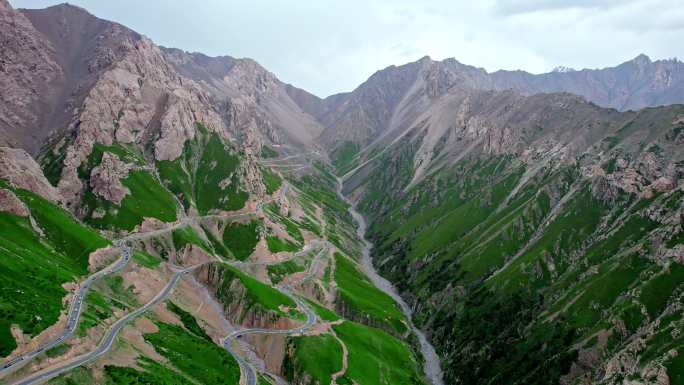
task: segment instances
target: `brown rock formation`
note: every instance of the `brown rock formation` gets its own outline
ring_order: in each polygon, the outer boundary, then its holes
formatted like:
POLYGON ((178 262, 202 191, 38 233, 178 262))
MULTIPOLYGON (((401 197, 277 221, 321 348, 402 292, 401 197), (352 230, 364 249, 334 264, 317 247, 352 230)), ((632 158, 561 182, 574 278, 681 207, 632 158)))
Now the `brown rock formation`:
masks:
POLYGON ((20 201, 12 191, 5 189, 0 188, 0 212, 8 212, 16 215, 25 217, 30 215, 28 208, 20 201))
POLYGON ((43 174, 39 166, 36 162, 25 150, 0 147, 0 178, 5 179, 15 186, 21 188, 32 191, 37 194, 42 196, 47 199, 55 202, 59 200, 60 196, 58 192, 48 181, 43 174))
POLYGON ((122 199, 131 192, 121 182, 128 174, 130 166, 119 160, 118 156, 106 151, 103 155, 101 164, 92 170, 90 180, 90 184, 94 193, 109 201, 120 205, 122 199))
POLYGON ((45 134, 35 129, 41 122, 41 115, 46 107, 51 93, 49 85, 64 74, 55 61, 55 48, 47 39, 36 31, 30 21, 20 12, 13 10, 6 1, 1 1, 0 6, 0 50, 2 54, 0 61, 0 116, 0 145, 20 146, 35 151, 35 141, 45 134))

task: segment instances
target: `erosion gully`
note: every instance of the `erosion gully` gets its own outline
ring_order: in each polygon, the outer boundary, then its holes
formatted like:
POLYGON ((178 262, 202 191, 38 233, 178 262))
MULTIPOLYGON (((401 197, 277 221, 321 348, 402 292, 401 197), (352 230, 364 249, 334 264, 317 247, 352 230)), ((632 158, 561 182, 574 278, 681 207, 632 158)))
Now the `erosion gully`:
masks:
POLYGON ((405 315, 413 332, 418 338, 421 352, 425 360, 424 369, 425 374, 433 385, 444 385, 442 372, 439 358, 434 348, 428 340, 422 330, 416 327, 412 320, 412 310, 399 294, 394 285, 378 273, 373 265, 370 252, 373 245, 365 237, 367 225, 365 218, 357 211, 354 203, 342 193, 343 184, 341 179, 337 177, 337 193, 343 200, 349 204, 349 212, 357 223, 357 233, 363 244, 361 262, 366 273, 374 284, 377 287, 392 297, 399 305, 402 311, 405 315))

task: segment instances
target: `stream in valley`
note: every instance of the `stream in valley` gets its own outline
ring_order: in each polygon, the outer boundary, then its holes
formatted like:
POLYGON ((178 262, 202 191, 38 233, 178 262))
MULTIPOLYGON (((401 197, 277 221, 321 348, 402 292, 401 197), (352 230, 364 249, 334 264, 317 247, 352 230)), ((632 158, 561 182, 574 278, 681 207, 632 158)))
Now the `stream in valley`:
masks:
POLYGON ((361 263, 366 273, 374 284, 377 287, 392 297, 399 305, 402 311, 408 319, 409 325, 419 340, 421 352, 425 360, 424 369, 426 375, 433 385, 443 385, 443 375, 441 370, 439 357, 434 348, 427 339, 424 333, 413 324, 412 317, 412 312, 409 306, 398 293, 393 284, 379 274, 375 269, 373 265, 370 253, 372 245, 365 237, 366 228, 367 226, 365 218, 356 210, 355 206, 342 192, 342 182, 340 178, 337 179, 338 185, 337 192, 342 199, 350 205, 349 212, 357 223, 357 233, 363 244, 361 263))

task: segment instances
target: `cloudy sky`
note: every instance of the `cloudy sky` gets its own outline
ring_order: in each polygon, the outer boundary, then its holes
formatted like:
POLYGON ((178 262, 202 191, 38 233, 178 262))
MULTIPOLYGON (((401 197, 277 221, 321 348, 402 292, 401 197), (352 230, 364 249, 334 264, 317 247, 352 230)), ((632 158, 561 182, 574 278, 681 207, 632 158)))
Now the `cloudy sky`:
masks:
MULTIPOLYGON (((393 64, 403 64, 429 54, 434 60, 454 57, 461 62, 482 67, 490 71, 501 69, 521 69, 536 73, 545 72, 562 65, 579 69, 612 66, 644 53, 654 59, 684 57, 684 7, 681 0, 398 0, 143 0, 69 0, 99 17, 116 21, 146 35, 159 44, 207 54, 254 58, 283 80, 322 96, 353 89, 375 71, 393 64)), ((62 2, 50 0, 9 0, 16 7, 39 8, 62 2)))

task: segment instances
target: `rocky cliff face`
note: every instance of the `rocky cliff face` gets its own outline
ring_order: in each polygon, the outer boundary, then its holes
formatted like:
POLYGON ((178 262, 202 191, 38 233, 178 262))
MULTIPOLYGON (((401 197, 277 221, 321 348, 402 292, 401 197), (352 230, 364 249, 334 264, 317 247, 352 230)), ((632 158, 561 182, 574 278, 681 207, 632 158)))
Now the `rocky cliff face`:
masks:
POLYGON ((2 95, 8 99, 3 104, 4 111, 2 115, 4 130, 8 132, 11 145, 23 147, 35 155, 50 134, 67 126, 77 114, 89 90, 104 72, 114 63, 121 59, 131 42, 141 39, 138 34, 118 24, 96 18, 80 8, 68 5, 62 5, 39 10, 27 10, 15 11, 6 3, 0 11, 4 20, 3 51, 8 53, 4 63, 2 80, 8 91, 2 95))
POLYGON ((14 10, 4 1, 1 11, 5 39, 2 46, 8 51, 0 78, 7 91, 0 115, 3 143, 24 148, 36 154, 42 146, 41 157, 49 180, 58 187, 66 203, 73 207, 79 206, 85 187, 77 172, 96 144, 107 146, 122 144, 139 147, 149 161, 173 161, 179 157, 186 142, 195 137, 197 122, 227 140, 238 140, 247 154, 258 154, 263 143, 273 143, 297 149, 313 147, 322 128, 310 115, 303 113, 285 92, 285 85, 251 59, 215 58, 158 47, 148 39, 118 24, 98 19, 77 7, 62 5, 39 10, 14 10))
POLYGON ((213 95, 222 115, 235 135, 250 147, 258 149, 262 143, 294 146, 298 148, 315 146, 315 138, 323 131, 321 125, 294 102, 286 91, 287 86, 281 82, 270 72, 251 59, 235 59, 228 56, 213 58, 197 53, 188 53, 175 49, 164 49, 167 59, 179 73, 198 82, 206 91, 213 95))
POLYGON ((672 352, 682 350, 679 333, 671 343, 662 344, 658 337, 681 327, 680 297, 684 273, 681 255, 681 221, 684 156, 680 144, 684 130, 684 108, 680 105, 625 112, 602 108, 569 94, 521 95, 512 91, 489 91, 457 87, 439 90, 440 78, 426 68, 422 73, 422 91, 409 100, 423 107, 418 115, 403 113, 401 123, 389 127, 354 158, 346 171, 345 191, 357 197, 359 207, 372 219, 370 233, 375 244, 374 261, 383 274, 392 280, 415 307, 418 322, 428 329, 444 360, 446 383, 489 383, 528 384, 532 372, 537 383, 619 383, 628 376, 641 384, 669 381, 678 369, 672 352))
MULTIPOLYGON (((253 60, 207 56, 159 46, 123 26, 95 18, 80 8, 65 5, 39 10, 13 10, 6 1, 0 0, 0 87, 0 145, 0 179, 0 211, 19 217, 20 225, 30 213, 22 188, 63 204, 87 224, 107 233, 160 228, 184 215, 236 212, 263 202, 267 189, 258 159, 264 145, 279 145, 283 154, 305 154, 321 145, 328 151, 348 192, 370 219, 376 264, 383 274, 393 280, 415 310, 417 323, 427 329, 445 362, 447 383, 665 384, 681 369, 684 235, 682 207, 684 194, 684 106, 675 105, 631 111, 617 111, 683 101, 682 64, 675 60, 653 62, 644 55, 612 69, 580 71, 566 70, 540 75, 506 71, 492 73, 448 59, 437 63, 429 58, 379 71, 353 92, 322 99, 282 82, 253 60)), ((292 327, 293 309, 269 303, 279 293, 256 279, 251 288, 241 273, 210 264, 196 275, 224 305, 224 315, 237 325, 273 328, 292 327)), ((322 229, 310 223, 308 228, 353 254, 351 237, 344 236, 345 207, 330 188, 336 180, 322 168, 319 175, 292 182, 298 194, 304 193, 311 218, 330 218, 322 229), (323 214, 322 206, 338 214, 323 214)), ((199 226, 170 234, 163 245, 149 240, 150 251, 187 250, 186 263, 205 261, 210 250, 232 256, 219 239, 199 236, 199 226)), ((255 340, 258 352, 276 373, 288 348, 283 339, 255 340)), ((338 313, 351 320, 365 320, 356 303, 338 304, 338 313)), ((291 205, 281 204, 279 214, 289 217, 291 205)))
POLYGON ((0 177, 16 187, 28 190, 46 198, 52 202, 56 202, 60 200, 60 195, 56 188, 53 187, 45 177, 39 165, 29 154, 22 150, 5 147, 0 147, 0 177))
POLYGON ((302 90, 291 88, 289 92, 302 108, 320 120, 326 128, 321 136, 321 140, 336 156, 345 142, 359 143, 363 146, 398 128, 418 110, 427 107, 426 100, 444 95, 455 88, 499 91, 512 90, 521 95, 531 95, 543 93, 568 92, 580 96, 600 106, 614 108, 622 111, 652 106, 666 105, 684 102, 684 64, 675 59, 652 61, 645 55, 641 55, 616 67, 594 70, 566 70, 537 75, 521 71, 500 71, 489 73, 483 69, 462 64, 452 58, 438 62, 426 57, 418 61, 400 66, 391 66, 378 72, 352 92, 319 99, 302 90))
POLYGON ((3 90, 0 100, 0 145, 20 146, 36 151, 36 143, 47 134, 34 128, 41 125, 43 111, 51 98, 50 84, 65 76, 62 69, 55 61, 55 48, 49 40, 37 32, 29 20, 21 13, 12 9, 6 1, 0 1, 0 49, 3 53, 0 63, 0 86, 3 90))

